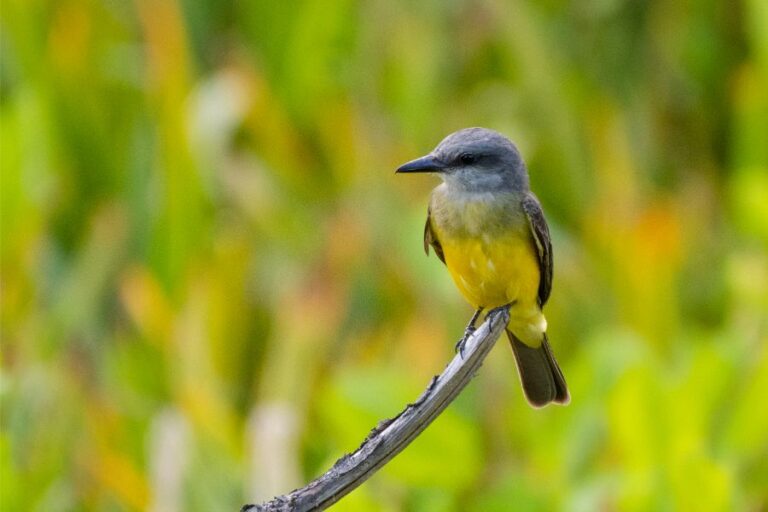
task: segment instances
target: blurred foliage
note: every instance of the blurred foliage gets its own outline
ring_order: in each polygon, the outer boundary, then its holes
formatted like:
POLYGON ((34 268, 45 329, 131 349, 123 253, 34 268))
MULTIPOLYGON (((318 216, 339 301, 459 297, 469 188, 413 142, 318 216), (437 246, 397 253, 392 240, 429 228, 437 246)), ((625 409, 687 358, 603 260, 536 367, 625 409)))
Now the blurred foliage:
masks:
POLYGON ((212 2, 201 0, 3 0, 1 13, 0 128, 2 215, 2 331, 0 501, 3 510, 229 510, 302 484, 359 443, 374 424, 414 399, 448 359, 470 313, 437 259, 423 257, 420 238, 431 179, 394 177, 396 165, 429 151, 449 131, 476 124, 498 129, 519 143, 553 231, 556 259, 554 292, 547 309, 551 339, 572 389, 572 405, 533 411, 523 401, 510 352, 501 342, 469 389, 405 452, 337 506, 340 511, 673 510, 765 510, 768 505, 768 83, 768 4, 764 0, 679 2, 608 1, 383 1, 212 2))

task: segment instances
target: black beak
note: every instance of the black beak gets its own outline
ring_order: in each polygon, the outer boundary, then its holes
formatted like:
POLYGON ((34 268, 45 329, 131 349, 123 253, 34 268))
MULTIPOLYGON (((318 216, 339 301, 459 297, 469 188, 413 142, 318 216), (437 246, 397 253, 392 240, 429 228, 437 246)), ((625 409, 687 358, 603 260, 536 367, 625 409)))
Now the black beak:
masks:
POLYGON ((422 173, 429 172, 438 173, 442 171, 446 168, 445 164, 431 155, 428 155, 409 162, 399 167, 396 171, 398 173, 422 173))

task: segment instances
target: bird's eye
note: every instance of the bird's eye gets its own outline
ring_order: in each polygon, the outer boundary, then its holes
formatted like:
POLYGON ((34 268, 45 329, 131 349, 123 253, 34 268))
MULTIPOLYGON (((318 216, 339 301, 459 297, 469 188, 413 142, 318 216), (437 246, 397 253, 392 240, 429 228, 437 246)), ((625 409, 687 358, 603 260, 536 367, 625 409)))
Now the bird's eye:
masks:
POLYGON ((476 161, 476 157, 474 154, 470 153, 462 153, 459 158, 462 164, 467 165, 474 163, 476 161))

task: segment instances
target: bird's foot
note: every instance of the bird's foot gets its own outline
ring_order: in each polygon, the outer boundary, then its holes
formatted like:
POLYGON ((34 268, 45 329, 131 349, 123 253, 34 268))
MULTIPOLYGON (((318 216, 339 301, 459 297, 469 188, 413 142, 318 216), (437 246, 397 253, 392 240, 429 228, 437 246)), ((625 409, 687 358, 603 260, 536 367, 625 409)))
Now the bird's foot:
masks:
POLYGON ((497 315, 506 310, 508 311, 512 306, 514 306, 517 301, 513 301, 513 302, 497 307, 489 311, 487 317, 493 316, 497 315))
POLYGON ((464 354, 464 349, 467 341, 472 335, 476 329, 473 325, 468 325, 461 339, 459 339, 454 348, 456 353, 459 353, 463 360, 464 354))

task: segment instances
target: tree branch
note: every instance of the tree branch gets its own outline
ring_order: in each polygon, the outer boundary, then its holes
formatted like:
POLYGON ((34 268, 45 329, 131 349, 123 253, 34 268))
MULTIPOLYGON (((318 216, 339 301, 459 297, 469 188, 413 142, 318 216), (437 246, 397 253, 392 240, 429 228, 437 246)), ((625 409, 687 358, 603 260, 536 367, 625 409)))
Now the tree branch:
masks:
POLYGON ((342 457, 324 474, 303 487, 259 505, 244 505, 240 512, 277 512, 298 511, 302 512, 323 510, 336 502, 361 484, 408 445, 452 402, 471 380, 509 321, 509 313, 507 307, 491 311, 485 322, 466 340, 463 357, 457 354, 440 376, 435 376, 417 401, 408 405, 396 417, 381 421, 369 434, 357 450, 342 457))

